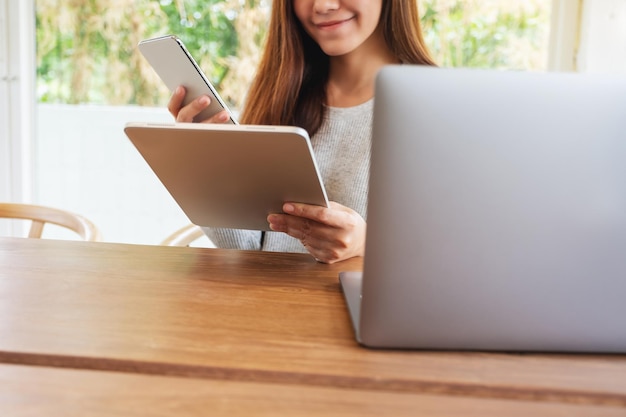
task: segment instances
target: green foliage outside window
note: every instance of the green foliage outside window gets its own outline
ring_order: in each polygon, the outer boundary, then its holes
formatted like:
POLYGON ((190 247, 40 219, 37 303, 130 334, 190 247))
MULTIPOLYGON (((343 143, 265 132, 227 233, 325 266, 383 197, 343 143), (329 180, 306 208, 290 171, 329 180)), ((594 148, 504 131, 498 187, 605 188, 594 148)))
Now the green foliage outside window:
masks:
MULTIPOLYGON (((177 34, 227 101, 235 108, 240 107, 260 56, 262 44, 266 31, 271 0, 36 0, 37 22, 37 87, 39 102, 163 106, 170 94, 135 48, 139 40, 166 34, 177 34)), ((417 0, 421 10, 426 40, 440 66, 486 67, 508 69, 542 70, 545 66, 550 0, 417 0)))
POLYGON ((544 70, 547 62, 547 45, 549 30, 550 0, 424 0, 419 3, 423 14, 422 19, 426 40, 439 65, 449 67, 469 67, 520 70, 544 70))

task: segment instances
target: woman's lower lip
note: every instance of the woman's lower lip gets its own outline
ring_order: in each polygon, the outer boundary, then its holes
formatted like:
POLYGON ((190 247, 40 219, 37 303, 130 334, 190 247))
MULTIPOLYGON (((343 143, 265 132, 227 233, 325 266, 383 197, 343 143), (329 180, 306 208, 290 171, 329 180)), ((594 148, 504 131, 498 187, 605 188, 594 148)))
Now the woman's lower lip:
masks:
POLYGON ((319 29, 324 30, 331 30, 343 25, 351 19, 347 19, 347 20, 340 21, 329 24, 317 25, 319 29))
POLYGON ((328 25, 322 25, 318 26, 320 30, 325 30, 334 29, 344 23, 342 22, 339 22, 328 25))

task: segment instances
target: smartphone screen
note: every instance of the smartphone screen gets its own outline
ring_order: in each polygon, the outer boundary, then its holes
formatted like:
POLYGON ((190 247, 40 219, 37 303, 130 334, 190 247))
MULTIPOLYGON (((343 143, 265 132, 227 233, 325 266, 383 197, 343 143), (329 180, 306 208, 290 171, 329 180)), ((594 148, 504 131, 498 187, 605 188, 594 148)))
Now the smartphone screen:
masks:
POLYGON ((228 111, 231 124, 238 124, 234 116, 209 80, 205 75, 179 38, 173 35, 144 40, 139 43, 138 48, 172 93, 180 85, 185 87, 187 93, 183 105, 187 104, 202 95, 207 95, 212 99, 209 106, 194 118, 195 123, 204 120, 223 110, 228 111))

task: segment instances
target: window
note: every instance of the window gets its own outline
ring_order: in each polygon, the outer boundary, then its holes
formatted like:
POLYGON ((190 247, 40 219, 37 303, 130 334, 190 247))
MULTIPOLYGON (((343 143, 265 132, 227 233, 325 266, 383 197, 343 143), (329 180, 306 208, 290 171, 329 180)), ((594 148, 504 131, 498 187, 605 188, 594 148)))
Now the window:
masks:
POLYGON ((551 0, 425 0, 420 3, 423 15, 424 30, 427 43, 433 52, 437 64, 448 67, 468 67, 522 70, 545 70, 547 66, 550 22, 551 0))
MULTIPOLYGON (((22 186, 30 181, 31 166, 30 161, 31 154, 30 143, 33 111, 34 103, 31 98, 33 94, 32 89, 35 76, 27 71, 34 67, 34 42, 32 42, 33 24, 26 19, 33 14, 33 4, 29 2, 13 2, 9 0, 0 0, 0 201, 20 201, 29 199, 29 188, 22 186)), ((20 234, 22 229, 15 225, 2 222, 0 228, 0 235, 20 234)))

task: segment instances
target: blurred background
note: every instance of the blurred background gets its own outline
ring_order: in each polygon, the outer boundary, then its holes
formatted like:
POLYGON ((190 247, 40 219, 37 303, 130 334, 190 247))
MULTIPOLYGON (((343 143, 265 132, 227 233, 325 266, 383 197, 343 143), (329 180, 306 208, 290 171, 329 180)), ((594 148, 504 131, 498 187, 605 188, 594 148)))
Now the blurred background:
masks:
MULTIPOLYGON (((170 94, 135 47, 140 40, 167 34, 177 34, 233 109, 240 109, 261 53, 272 1, 268 0, 13 0, 0 0, 0 201, 22 201, 58 207, 83 214, 99 225, 105 241, 156 245, 171 232, 189 222, 121 131, 127 121, 172 121, 165 108, 170 94)), ((623 72, 626 67, 626 0, 417 0, 427 42, 440 66, 491 68, 503 70, 538 71, 623 72)), ((15 226, 0 224, 0 235, 11 234, 15 226)))

